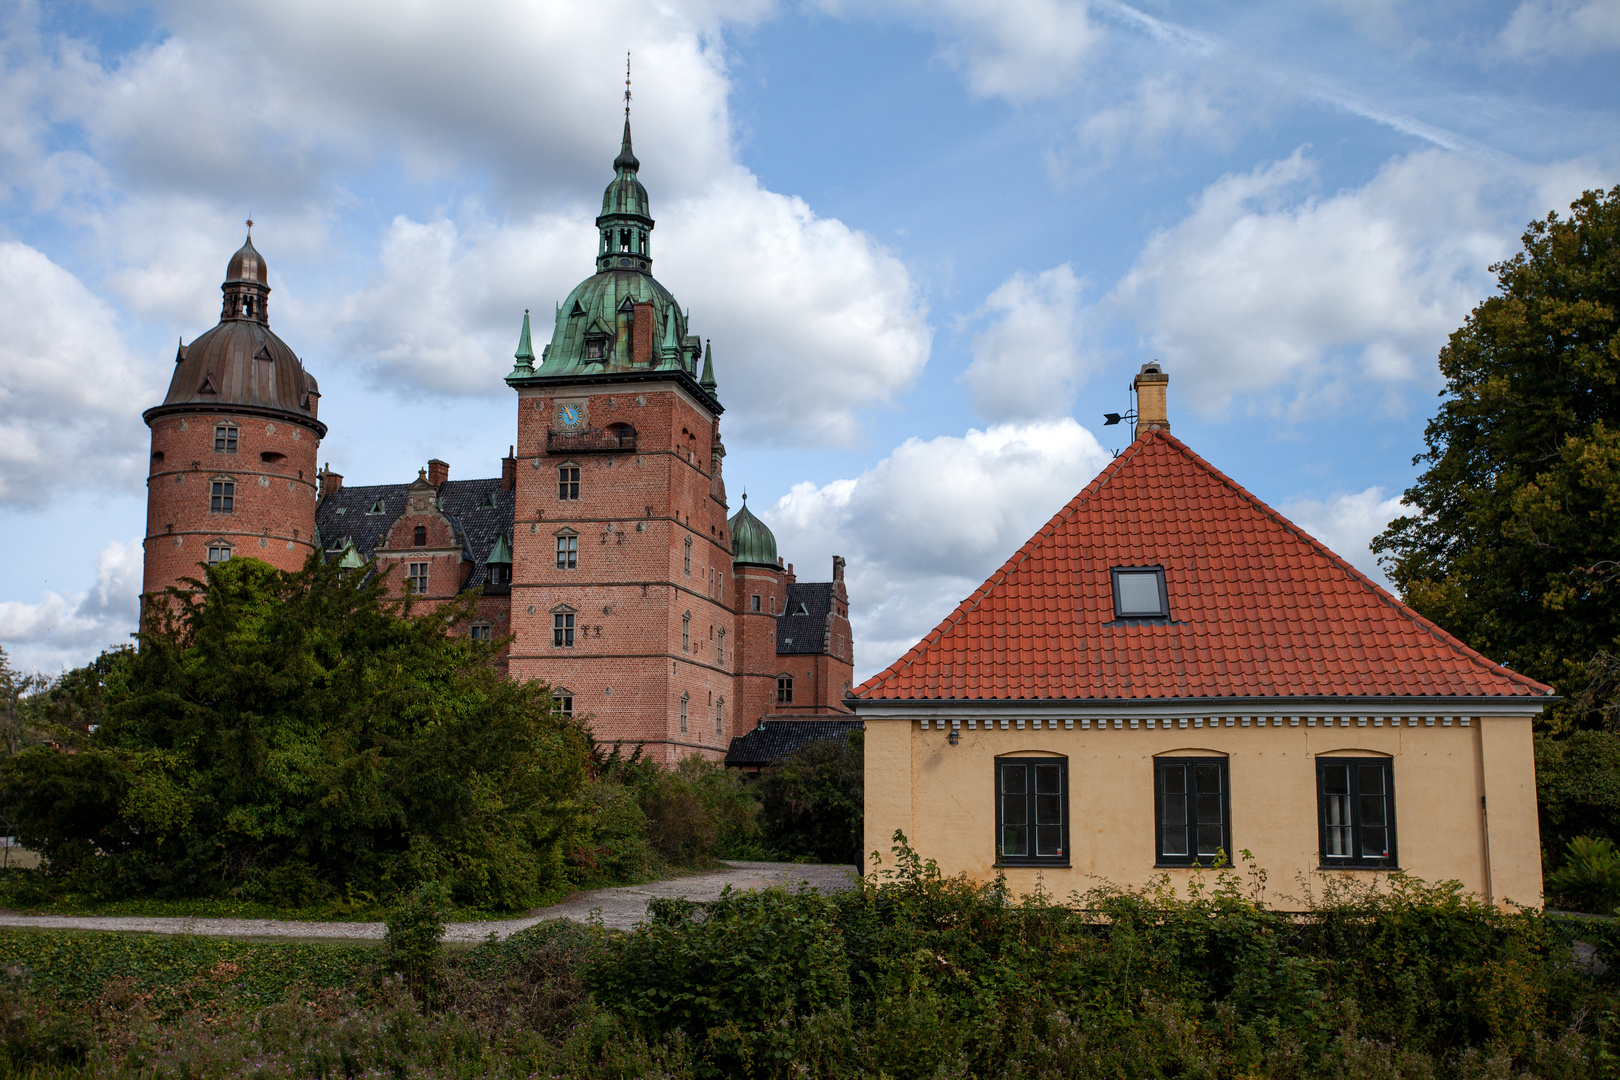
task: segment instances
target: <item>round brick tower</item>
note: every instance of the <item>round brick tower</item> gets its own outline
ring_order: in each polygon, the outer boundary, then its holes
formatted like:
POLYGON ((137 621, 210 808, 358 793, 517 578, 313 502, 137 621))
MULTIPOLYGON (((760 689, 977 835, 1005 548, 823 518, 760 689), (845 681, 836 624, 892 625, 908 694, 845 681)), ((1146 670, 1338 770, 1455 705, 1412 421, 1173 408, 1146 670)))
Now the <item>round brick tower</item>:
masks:
POLYGON ((250 555, 283 569, 298 569, 315 549, 316 467, 319 442, 328 429, 317 420, 318 388, 293 351, 269 329, 267 268, 249 238, 229 261, 220 324, 178 349, 173 377, 164 402, 142 414, 152 433, 143 593, 158 592, 186 577, 201 578, 201 564, 250 555))

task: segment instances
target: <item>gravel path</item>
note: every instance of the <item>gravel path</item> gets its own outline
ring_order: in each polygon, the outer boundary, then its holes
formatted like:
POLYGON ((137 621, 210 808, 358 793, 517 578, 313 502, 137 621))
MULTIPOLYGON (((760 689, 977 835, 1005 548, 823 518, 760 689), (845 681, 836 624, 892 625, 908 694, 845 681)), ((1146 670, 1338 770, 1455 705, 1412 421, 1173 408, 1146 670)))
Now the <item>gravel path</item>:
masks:
MULTIPOLYGON (((503 938, 549 918, 586 922, 597 916, 608 927, 627 930, 644 921, 648 903, 652 898, 679 897, 697 901, 715 900, 727 885, 736 890, 754 890, 778 885, 792 889, 804 885, 827 892, 851 888, 856 875, 853 867, 730 861, 722 871, 633 886, 603 889, 578 894, 559 904, 512 919, 446 924, 445 941, 479 942, 493 933, 503 938)), ((31 916, 0 911, 0 926, 42 929, 102 930, 249 938, 344 939, 382 939, 385 930, 383 923, 302 922, 255 919, 71 916, 31 916)))

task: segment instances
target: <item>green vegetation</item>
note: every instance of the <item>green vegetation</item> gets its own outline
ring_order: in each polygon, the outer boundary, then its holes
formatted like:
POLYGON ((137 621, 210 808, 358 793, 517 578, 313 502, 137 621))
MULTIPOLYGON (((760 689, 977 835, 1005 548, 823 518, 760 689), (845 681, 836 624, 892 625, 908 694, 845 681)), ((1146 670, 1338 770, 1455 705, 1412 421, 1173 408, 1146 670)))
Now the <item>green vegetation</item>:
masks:
POLYGON ((1620 685, 1613 654, 1620 652, 1620 191, 1586 191, 1563 220, 1554 213, 1528 227, 1520 254, 1493 267, 1501 292, 1478 305, 1440 353, 1445 399, 1426 429, 1425 471, 1404 497, 1417 513, 1396 519, 1372 544, 1407 603, 1493 659, 1559 688, 1570 702, 1547 718, 1552 729, 1615 726, 1620 685))
MULTIPOLYGON (((1040 895, 1014 902, 1000 884, 945 879, 900 845, 893 870, 847 893, 728 894, 712 904, 661 903, 651 924, 629 934, 555 923, 466 949, 343 948, 11 932, 0 943, 15 961, 0 992, 0 1065, 44 1076, 307 1077, 391 1076, 762 1077, 1197 1077, 1582 1078, 1620 1075, 1620 936, 1613 924, 1493 911, 1444 886, 1396 878, 1390 891, 1342 890, 1318 897, 1310 913, 1290 916, 1265 906, 1263 873, 1207 873, 1188 895, 1101 888, 1062 905, 1040 895), (78 953, 37 960, 38 948, 66 939, 78 953), (416 983, 396 976, 405 964, 422 964, 416 983)), ((429 901, 406 922, 426 942, 435 936, 429 901)))
POLYGON ((810 743, 796 750, 780 766, 765 770, 757 786, 764 832, 771 850, 779 857, 808 857, 824 863, 862 864, 864 788, 864 733, 855 730, 847 744, 830 740, 810 743))

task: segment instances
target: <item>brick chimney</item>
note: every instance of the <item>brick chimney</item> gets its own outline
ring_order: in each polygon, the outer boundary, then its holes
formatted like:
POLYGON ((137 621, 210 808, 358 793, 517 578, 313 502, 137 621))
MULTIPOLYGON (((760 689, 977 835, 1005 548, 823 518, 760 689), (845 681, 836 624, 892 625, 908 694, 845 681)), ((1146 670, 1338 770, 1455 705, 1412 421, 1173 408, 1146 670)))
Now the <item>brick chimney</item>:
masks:
POLYGON ((449 471, 448 463, 436 458, 428 460, 427 467, 427 478, 429 483, 435 487, 441 486, 448 481, 449 471))
POLYGON ((319 483, 318 492, 318 498, 323 498, 327 495, 341 490, 343 485, 343 476, 330 470, 329 463, 326 463, 317 475, 319 483))
POLYGON ((509 454, 502 459, 501 480, 501 490, 510 492, 515 490, 516 467, 515 446, 509 446, 509 454))
POLYGON ((1167 393, 1168 375, 1164 373, 1159 362, 1155 360, 1143 365, 1133 384, 1137 399, 1136 435, 1153 430, 1169 431, 1171 427, 1167 411, 1167 393))
POLYGON ((648 365, 652 364, 656 325, 655 306, 650 303, 635 303, 632 307, 631 352, 631 361, 634 366, 648 365))
POLYGON ((845 558, 839 555, 833 555, 833 581, 838 582, 843 581, 844 577, 846 562, 845 558))

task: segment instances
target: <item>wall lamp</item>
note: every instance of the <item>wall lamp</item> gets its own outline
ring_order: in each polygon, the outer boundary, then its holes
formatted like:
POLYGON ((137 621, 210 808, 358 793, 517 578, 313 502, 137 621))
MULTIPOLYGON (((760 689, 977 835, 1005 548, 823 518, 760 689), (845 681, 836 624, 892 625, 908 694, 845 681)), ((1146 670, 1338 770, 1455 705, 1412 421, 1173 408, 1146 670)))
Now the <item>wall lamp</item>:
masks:
POLYGON ((949 734, 948 739, 949 744, 953 746, 958 746, 960 739, 960 735, 958 730, 952 729, 949 734))

